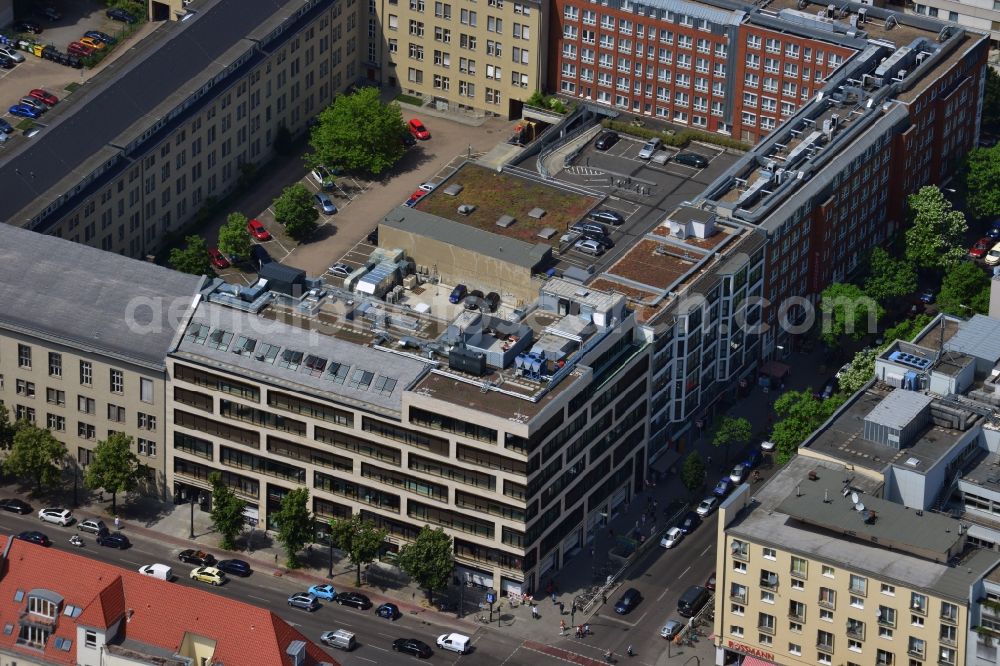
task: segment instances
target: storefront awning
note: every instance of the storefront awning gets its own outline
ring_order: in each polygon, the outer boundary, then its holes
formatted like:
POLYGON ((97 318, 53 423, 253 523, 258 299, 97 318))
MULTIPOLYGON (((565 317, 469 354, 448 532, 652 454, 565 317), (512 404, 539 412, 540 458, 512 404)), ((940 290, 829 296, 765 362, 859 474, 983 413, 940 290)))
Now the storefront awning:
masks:
POLYGON ((757 657, 748 655, 744 657, 741 663, 742 666, 776 666, 773 662, 766 661, 757 657))

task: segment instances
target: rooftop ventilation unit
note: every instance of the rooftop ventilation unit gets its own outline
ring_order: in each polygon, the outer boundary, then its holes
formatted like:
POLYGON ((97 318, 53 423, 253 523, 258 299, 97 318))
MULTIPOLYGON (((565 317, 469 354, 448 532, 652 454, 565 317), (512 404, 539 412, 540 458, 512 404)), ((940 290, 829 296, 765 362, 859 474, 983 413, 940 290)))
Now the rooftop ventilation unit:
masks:
MULTIPOLYGON (((867 8, 863 7, 858 10, 858 23, 863 24, 867 22, 867 16, 868 12, 867 8)), ((863 5, 867 3, 862 2, 863 5)))
POLYGON ((442 191, 449 196, 457 196, 464 189, 463 185, 456 183, 449 186, 442 191))
POLYGON ((458 207, 457 212, 462 215, 469 215, 476 210, 476 206, 471 204, 463 204, 458 207))
POLYGON ((930 367, 932 360, 901 351, 896 351, 889 355, 889 360, 910 367, 923 371, 930 367))
POLYGON ((508 228, 514 224, 517 220, 512 216, 508 215, 504 215, 497 219, 496 225, 502 228, 508 228))

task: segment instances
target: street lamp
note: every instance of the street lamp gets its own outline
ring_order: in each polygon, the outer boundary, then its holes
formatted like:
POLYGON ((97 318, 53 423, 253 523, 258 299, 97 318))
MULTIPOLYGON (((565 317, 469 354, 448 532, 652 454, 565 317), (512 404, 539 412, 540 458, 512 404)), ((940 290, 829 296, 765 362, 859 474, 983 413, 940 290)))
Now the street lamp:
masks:
POLYGON ((192 493, 190 505, 190 528, 189 539, 195 539, 196 537, 194 529, 194 511, 195 505, 198 501, 199 493, 195 492, 197 493, 192 493))

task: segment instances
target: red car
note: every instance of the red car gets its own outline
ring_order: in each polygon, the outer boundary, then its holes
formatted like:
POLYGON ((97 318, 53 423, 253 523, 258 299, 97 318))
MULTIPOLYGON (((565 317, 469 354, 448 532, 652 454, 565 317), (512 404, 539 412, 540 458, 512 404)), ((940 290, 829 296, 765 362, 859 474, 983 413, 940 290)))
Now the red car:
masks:
POLYGON ((70 42, 67 48, 67 52, 70 54, 83 57, 87 57, 91 56, 95 53, 95 49, 76 41, 70 42))
POLYGON ((271 239, 271 235, 269 233, 260 221, 256 219, 251 219, 247 225, 247 229, 253 238, 262 241, 266 241, 271 239))
POLYGON ((59 99, 54 95, 43 89, 34 89, 29 92, 30 97, 38 100, 51 107, 58 103, 59 99))
POLYGON ((209 248, 207 252, 210 258, 212 265, 220 269, 228 268, 230 264, 221 252, 216 248, 209 248))
POLYGON ((420 140, 428 140, 432 137, 429 132, 419 119, 413 118, 408 123, 408 127, 411 133, 416 138, 420 140))
POLYGON ((974 258, 983 258, 991 248, 994 243, 990 238, 985 237, 978 240, 969 250, 969 255, 974 258))

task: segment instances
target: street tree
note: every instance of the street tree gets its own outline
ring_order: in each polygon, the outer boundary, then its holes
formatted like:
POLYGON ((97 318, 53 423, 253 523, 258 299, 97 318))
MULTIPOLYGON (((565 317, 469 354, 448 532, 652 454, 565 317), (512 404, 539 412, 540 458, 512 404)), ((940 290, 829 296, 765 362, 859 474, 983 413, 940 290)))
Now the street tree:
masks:
POLYGON ((820 307, 822 320, 821 336, 825 344, 832 347, 840 343, 845 336, 855 340, 859 339, 866 333, 875 330, 878 321, 884 314, 884 308, 855 285, 847 283, 833 283, 822 291, 820 307))
POLYGON ((986 69, 986 79, 984 97, 982 107, 982 122, 983 126, 995 132, 1000 129, 1000 75, 991 66, 986 69))
POLYGON ((186 245, 182 248, 178 247, 171 250, 168 261, 171 267, 178 271, 195 275, 207 275, 212 273, 210 261, 205 241, 201 236, 191 235, 185 238, 186 245))
POLYGON ((965 159, 964 169, 966 196, 966 200, 969 211, 974 218, 994 217, 1000 215, 1000 144, 987 148, 978 148, 969 152, 965 159))
POLYGON ((432 529, 426 524, 414 541, 403 546, 399 551, 398 562, 403 571, 423 589, 427 592, 428 599, 433 603, 433 593, 446 587, 455 565, 452 540, 440 527, 432 529))
POLYGON ((6 473, 21 477, 30 478, 34 481, 36 491, 40 492, 46 487, 53 487, 59 483, 67 455, 67 450, 64 444, 55 438, 49 431, 25 422, 19 425, 13 439, 13 446, 3 462, 3 467, 6 473))
POLYGON ((285 188, 282 193, 273 203, 273 208, 276 221, 284 226, 286 231, 293 239, 301 241, 314 233, 317 226, 316 222, 319 215, 313 201, 313 197, 309 190, 301 183, 296 183, 285 188))
POLYGON ((106 439, 98 442, 93 452, 90 464, 84 470, 84 484, 92 490, 101 489, 112 494, 112 513, 117 514, 116 503, 117 493, 129 492, 137 488, 145 473, 145 468, 132 451, 133 438, 123 433, 113 433, 106 439))
POLYGON ((804 391, 788 391, 775 401, 774 410, 780 419, 773 427, 771 439, 776 445, 777 451, 776 457, 779 464, 783 464, 794 456, 800 444, 808 437, 842 405, 845 400, 844 394, 837 394, 825 400, 815 398, 810 390, 804 391))
POLYGON ((938 307, 946 313, 962 317, 968 317, 975 313, 985 314, 989 311, 990 278, 982 269, 972 262, 961 262, 948 271, 944 276, 938 298, 938 307))
POLYGON ((358 171, 377 176, 388 170, 400 160, 406 151, 401 139, 406 131, 399 104, 381 102, 379 88, 365 87, 351 94, 338 96, 332 104, 320 113, 310 135, 309 142, 314 152, 306 158, 310 167, 324 165, 352 171, 358 171))
POLYGON ((221 474, 216 471, 209 474, 209 481, 212 487, 212 507, 210 515, 214 527, 222 537, 221 548, 233 551, 236 547, 236 538, 243 530, 246 519, 244 513, 246 502, 238 497, 234 491, 222 481, 221 474))
POLYGON ((897 259, 884 249, 877 246, 871 253, 869 260, 870 273, 864 284, 864 293, 879 303, 885 303, 891 299, 898 298, 914 293, 917 288, 917 272, 913 263, 904 259, 897 259))
POLYGON ((905 233, 905 258, 919 269, 947 269, 962 259, 966 253, 964 244, 967 225, 964 214, 952 209, 952 205, 944 196, 940 189, 935 186, 924 186, 917 192, 909 196, 907 200, 910 224, 905 233))
POLYGON ((18 428, 18 424, 11 421, 9 411, 5 405, 0 404, 0 450, 8 450, 13 446, 14 436, 18 428))
POLYGON ((249 258, 252 242, 247 226, 248 218, 240 212, 233 212, 227 216, 226 224, 219 229, 218 248, 222 254, 242 260, 249 258))
POLYGON ((347 554, 351 562, 356 568, 356 585, 361 586, 361 567, 374 561, 388 535, 388 530, 378 528, 372 520, 363 520, 359 514, 354 514, 348 519, 332 519, 329 524, 334 545, 347 554))
POLYGON ((304 546, 312 541, 314 536, 314 528, 313 519, 308 507, 309 493, 308 488, 298 488, 289 491, 282 500, 279 510, 274 516, 278 540, 286 550, 286 566, 291 569, 299 568, 301 564, 298 557, 298 553, 304 546))
POLYGON ((718 422, 713 439, 713 445, 717 448, 722 448, 724 456, 724 466, 728 465, 729 449, 732 445, 742 445, 748 443, 752 437, 752 424, 745 418, 736 418, 724 415, 718 422))
POLYGON ((693 493, 704 484, 706 476, 706 468, 703 459, 698 451, 691 451, 683 461, 681 469, 681 481, 690 493, 693 493))
POLYGON ((838 381, 839 391, 846 395, 851 395, 858 391, 862 386, 874 377, 876 357, 881 350, 871 349, 865 349, 856 353, 851 361, 851 367, 844 371, 838 381))

